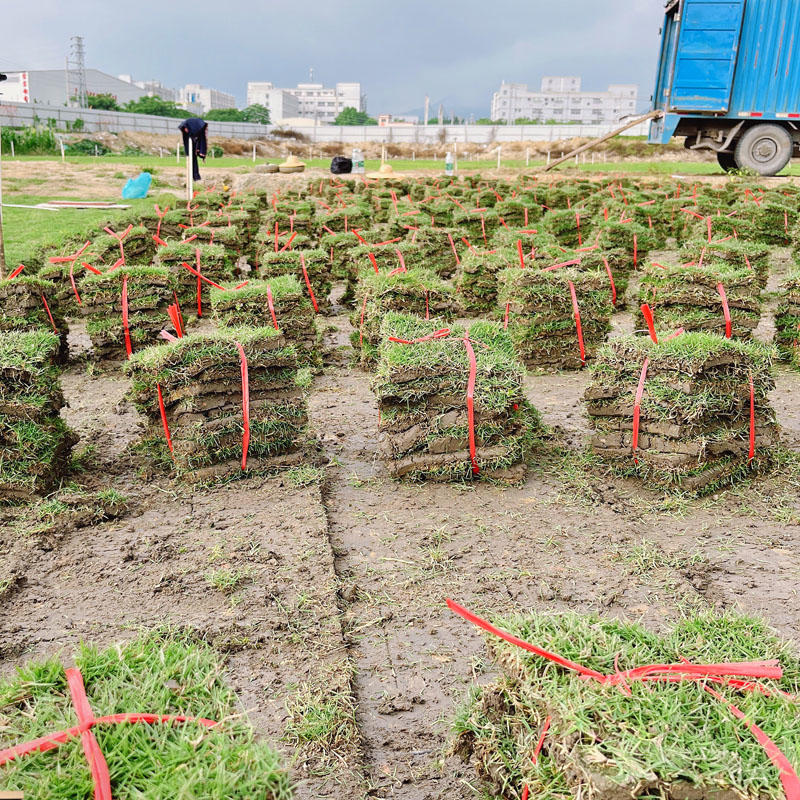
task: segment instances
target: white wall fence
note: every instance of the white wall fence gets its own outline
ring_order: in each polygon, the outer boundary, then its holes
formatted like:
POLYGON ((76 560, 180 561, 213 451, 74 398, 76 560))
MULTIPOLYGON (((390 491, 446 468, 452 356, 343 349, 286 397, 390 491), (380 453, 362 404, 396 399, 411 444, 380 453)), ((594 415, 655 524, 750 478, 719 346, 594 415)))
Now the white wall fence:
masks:
MULTIPOLYGON (((522 141, 553 141, 579 137, 601 137, 618 126, 593 124, 581 125, 543 125, 480 125, 352 126, 316 125, 296 129, 312 142, 338 142, 345 146, 354 146, 364 142, 440 145, 452 143, 498 144, 522 141)), ((35 123, 46 125, 52 119, 60 131, 70 127, 79 119, 83 121, 83 130, 88 133, 134 131, 176 135, 179 119, 132 113, 70 108, 40 104, 10 103, 0 103, 0 125, 14 127, 29 126, 35 123)), ((208 136, 245 139, 266 139, 278 127, 250 123, 210 121, 208 136)), ((622 134, 628 136, 647 136, 649 123, 642 123, 622 134)))

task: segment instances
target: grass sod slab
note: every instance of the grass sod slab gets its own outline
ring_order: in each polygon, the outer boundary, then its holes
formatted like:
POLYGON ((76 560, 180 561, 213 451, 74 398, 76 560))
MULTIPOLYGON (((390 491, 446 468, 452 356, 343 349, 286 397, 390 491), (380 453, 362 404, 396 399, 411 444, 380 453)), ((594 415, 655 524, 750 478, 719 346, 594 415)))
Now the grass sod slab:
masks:
POLYGON ((261 280, 267 280, 278 276, 290 274, 294 275, 307 290, 306 274, 319 309, 324 313, 330 311, 331 306, 329 297, 333 283, 329 253, 325 250, 317 248, 302 251, 302 261, 300 251, 266 252, 259 264, 256 274, 261 280), (303 262, 305 266, 305 275, 303 271, 303 262))
POLYGON ((703 263, 712 264, 723 262, 735 268, 753 270, 756 274, 757 282, 761 289, 765 288, 769 274, 770 262, 773 256, 773 249, 763 244, 732 238, 725 241, 715 241, 709 242, 704 238, 684 242, 679 251, 679 258, 682 263, 698 263, 702 257, 703 263))
POLYGON ((609 330, 612 311, 610 284, 606 271, 583 272, 573 266, 552 270, 510 268, 499 273, 498 312, 503 318, 508 310, 508 332, 519 356, 527 366, 537 368, 580 368, 586 360, 592 358, 609 330), (584 348, 584 360, 581 355, 570 282, 574 287, 581 319, 581 330, 584 348))
POLYGON ((50 331, 9 331, 0 336, 0 415, 7 420, 11 418, 36 420, 41 414, 57 414, 63 405, 63 396, 59 382, 60 371, 55 364, 60 346, 59 338, 50 331))
MULTIPOLYGON (((236 342, 241 344, 247 358, 249 386, 249 442, 246 472, 262 474, 301 462, 308 444, 307 413, 301 377, 298 373, 296 349, 286 345, 283 335, 273 328, 223 328, 212 332, 191 334, 164 346, 154 347, 134 355, 125 367, 132 377, 131 399, 137 409, 148 417, 152 428, 147 439, 166 439, 157 392, 160 385, 166 419, 174 449, 172 455, 177 474, 200 480, 243 473, 244 431, 241 362, 236 342)), ((161 463, 163 451, 153 455, 161 463)))
POLYGON ((622 337, 603 347, 593 368, 592 382, 584 394, 593 434, 590 449, 619 474, 640 478, 658 487, 702 494, 738 480, 770 465, 770 447, 777 442, 778 430, 768 396, 774 385, 771 368, 775 353, 764 345, 725 339, 713 334, 695 331, 655 344, 647 337, 622 337), (649 363, 640 403, 639 431, 634 454, 634 404, 645 358, 649 363), (753 421, 750 414, 750 377, 753 381, 753 421), (751 430, 754 435, 752 460, 750 456, 751 430))
POLYGON ((372 385, 378 400, 382 451, 391 475, 416 480, 458 481, 477 478, 513 483, 524 478, 527 458, 541 429, 539 414, 524 400, 524 368, 515 358, 510 340, 498 324, 479 321, 468 327, 475 357, 474 422, 477 463, 481 471, 476 475, 472 471, 467 394, 471 361, 463 342, 465 328, 452 326, 448 337, 415 342, 443 328, 444 322, 390 312, 384 316, 377 369, 372 385), (390 341, 390 336, 415 343, 409 345, 390 341))
MULTIPOLYGON (((476 688, 454 722, 456 751, 473 761, 492 796, 517 799, 527 784, 531 797, 565 800, 579 792, 596 800, 663 797, 726 800, 784 798, 778 772, 747 727, 730 713, 726 703, 708 695, 699 681, 672 683, 628 681, 629 696, 617 687, 589 680, 491 635, 488 644, 491 655, 502 671, 501 677, 485 687, 476 688), (551 720, 537 761, 532 759, 547 717, 551 720)), ((795 653, 760 621, 730 614, 686 619, 661 637, 639 625, 577 614, 546 615, 542 614, 498 620, 498 626, 531 643, 606 675, 648 664, 679 663, 682 659, 701 664, 778 659, 784 671, 782 680, 760 680, 765 687, 796 695, 800 686, 800 663, 795 653)), ((800 763, 800 739, 796 736, 797 703, 776 693, 771 697, 710 684, 767 734, 794 765, 800 763)))
POLYGON ((372 368, 376 362, 378 348, 382 339, 381 327, 383 318, 387 311, 403 312, 423 317, 450 319, 454 316, 457 306, 455 295, 452 289, 433 272, 422 268, 413 268, 394 274, 387 272, 375 273, 371 268, 362 270, 356 289, 355 306, 350 318, 354 330, 350 336, 351 344, 358 354, 361 365, 366 368, 372 368))
MULTIPOLYGON (((216 244, 197 244, 196 240, 191 242, 169 242, 167 246, 158 248, 155 262, 157 266, 167 267, 173 273, 177 291, 185 314, 195 311, 198 277, 181 265, 186 262, 192 269, 197 269, 198 251, 200 264, 199 271, 204 277, 219 284, 232 280, 234 276, 233 259, 230 252, 223 246, 216 244)), ((201 302, 207 299, 209 284, 201 280, 201 302)))
POLYGON ((779 286, 779 301, 775 316, 776 331, 775 336, 775 343, 782 358, 790 362, 796 367, 800 367, 800 347, 798 343, 800 339, 800 269, 794 269, 779 286))
POLYGON ((278 328, 289 343, 296 348, 300 365, 320 368, 322 362, 320 353, 321 335, 316 326, 315 312, 306 287, 293 275, 281 275, 265 281, 252 280, 237 290, 232 283, 223 290, 212 288, 209 297, 214 316, 218 324, 229 327, 251 326, 256 327, 274 326, 268 301, 271 297, 278 328))
MULTIPOLYGON (((724 290, 731 319, 731 335, 736 338, 750 338, 761 319, 761 291, 754 271, 744 267, 737 267, 724 262, 667 266, 650 263, 644 268, 640 288, 640 303, 649 304, 658 325, 664 329, 704 330, 725 336, 727 331, 721 294, 718 289, 720 283, 724 290)), ((641 329, 646 327, 643 316, 636 311, 636 326, 641 329)))
MULTIPOLYGON (((292 795, 289 780, 273 747, 257 739, 240 709, 234 693, 227 687, 219 657, 209 646, 185 634, 166 632, 142 633, 133 641, 103 650, 84 645, 75 657, 75 664, 81 672, 91 708, 96 716, 138 712, 199 717, 221 723, 212 729, 195 722, 164 724, 121 723, 96 725, 92 730, 108 765, 114 798, 215 797, 284 800, 292 795)), ((0 748, 13 746, 76 725, 77 721, 62 666, 55 660, 23 665, 14 677, 0 683, 0 748)), ((78 737, 52 751, 29 755, 0 767, 4 789, 16 789, 37 800, 87 800, 93 796, 92 776, 78 737)))
POLYGON ((495 253, 482 253, 473 248, 461 254, 461 263, 456 274, 455 285, 464 309, 469 312, 479 313, 492 311, 497 303, 499 273, 506 269, 519 266, 518 254, 515 248, 498 249, 495 253))

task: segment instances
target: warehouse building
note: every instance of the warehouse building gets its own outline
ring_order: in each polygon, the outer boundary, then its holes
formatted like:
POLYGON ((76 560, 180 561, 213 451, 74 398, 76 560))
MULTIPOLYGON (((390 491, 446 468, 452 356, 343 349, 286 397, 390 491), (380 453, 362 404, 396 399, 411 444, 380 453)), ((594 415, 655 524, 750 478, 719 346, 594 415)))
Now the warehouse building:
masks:
MULTIPOLYGON (((0 87, 2 100, 7 102, 36 103, 51 105, 72 105, 77 103, 78 87, 77 71, 51 70, 6 71, 8 78, 0 87)), ((85 69, 87 94, 111 94, 121 106, 128 102, 153 93, 129 81, 118 78, 95 69, 85 69)))
POLYGON ((493 94, 490 119, 511 124, 520 119, 540 122, 553 121, 560 123, 603 124, 614 124, 635 114, 638 96, 638 86, 631 84, 613 84, 604 92, 581 92, 581 78, 576 76, 547 76, 542 79, 540 91, 531 91, 527 84, 502 82, 499 90, 493 94))

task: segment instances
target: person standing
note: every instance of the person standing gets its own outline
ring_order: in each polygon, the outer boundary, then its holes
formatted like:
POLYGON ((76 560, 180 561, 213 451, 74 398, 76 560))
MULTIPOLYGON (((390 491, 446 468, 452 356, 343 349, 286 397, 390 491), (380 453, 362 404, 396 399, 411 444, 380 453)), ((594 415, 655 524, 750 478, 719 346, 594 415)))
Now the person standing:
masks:
POLYGON ((201 118, 194 117, 184 120, 178 127, 182 133, 184 150, 186 155, 189 155, 189 141, 191 138, 192 144, 192 158, 193 180, 197 181, 201 179, 198 166, 198 157, 205 160, 207 152, 207 135, 208 123, 201 118))

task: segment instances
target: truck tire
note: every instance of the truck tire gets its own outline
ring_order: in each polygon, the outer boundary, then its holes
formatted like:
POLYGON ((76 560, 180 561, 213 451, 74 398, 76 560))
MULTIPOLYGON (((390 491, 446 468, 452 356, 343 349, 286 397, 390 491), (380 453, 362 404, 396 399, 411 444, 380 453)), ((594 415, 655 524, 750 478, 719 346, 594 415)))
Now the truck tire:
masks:
POLYGON ((763 176, 773 176, 780 172, 790 161, 793 150, 793 141, 787 129, 779 125, 771 124, 759 124, 747 129, 737 141, 734 155, 737 166, 742 169, 749 169, 763 176))
POLYGON ((737 165, 735 157, 733 153, 725 152, 717 152, 716 154, 719 165, 726 173, 736 169, 737 165))

